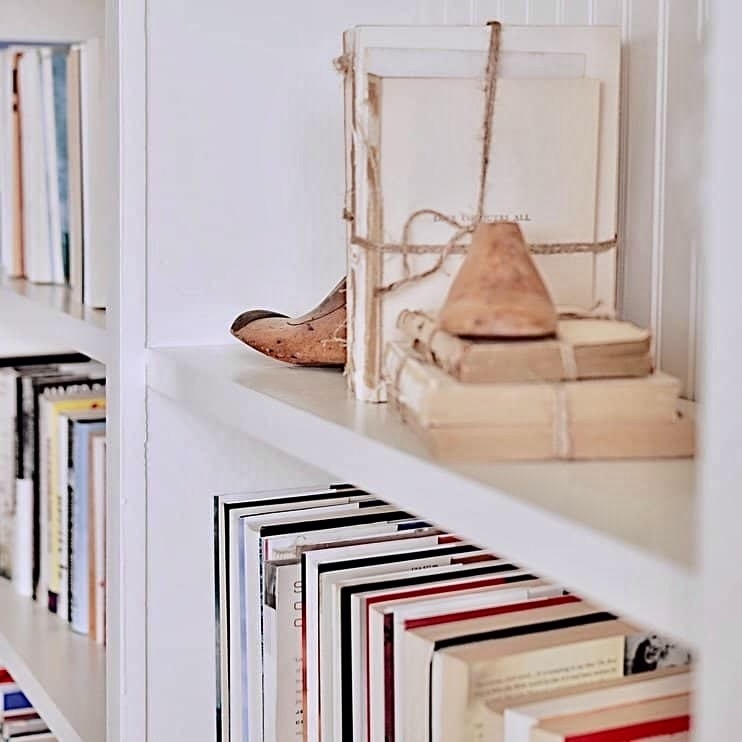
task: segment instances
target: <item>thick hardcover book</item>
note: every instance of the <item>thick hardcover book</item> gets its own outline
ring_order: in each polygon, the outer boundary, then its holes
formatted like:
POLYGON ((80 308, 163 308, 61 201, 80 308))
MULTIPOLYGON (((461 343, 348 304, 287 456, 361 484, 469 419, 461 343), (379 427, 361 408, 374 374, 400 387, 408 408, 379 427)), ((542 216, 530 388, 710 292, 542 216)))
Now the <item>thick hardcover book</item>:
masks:
POLYGON ((554 339, 534 341, 495 341, 457 337, 440 329, 434 316, 423 312, 406 310, 399 317, 398 326, 420 355, 459 381, 466 383, 503 383, 592 379, 619 377, 643 377, 652 373, 651 333, 628 322, 598 319, 562 319, 559 324, 558 336, 554 339))
POLYGON ((453 461, 483 462, 501 460, 599 459, 677 457, 693 456, 695 448, 695 429, 692 405, 679 399, 680 381, 660 372, 649 377, 549 383, 487 384, 463 384, 424 360, 409 348, 393 343, 387 347, 384 370, 392 400, 399 409, 405 422, 418 433, 437 457, 453 461))
POLYGON ((360 400, 386 401, 386 393, 380 367, 385 343, 400 337, 395 322, 403 309, 438 310, 465 255, 472 226, 479 221, 519 221, 528 242, 541 252, 535 257, 554 299, 565 311, 612 316, 615 310, 619 124, 620 31, 609 27, 520 27, 505 24, 499 37, 498 64, 493 64, 494 33, 492 27, 360 27, 345 34, 347 174, 349 382, 360 400))

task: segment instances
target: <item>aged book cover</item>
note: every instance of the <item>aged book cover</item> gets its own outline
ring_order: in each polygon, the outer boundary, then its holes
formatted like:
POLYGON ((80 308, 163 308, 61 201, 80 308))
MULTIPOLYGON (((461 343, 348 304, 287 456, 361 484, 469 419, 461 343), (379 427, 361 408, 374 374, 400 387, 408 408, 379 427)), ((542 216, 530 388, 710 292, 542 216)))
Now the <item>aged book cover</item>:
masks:
POLYGON ((346 34, 346 95, 349 249, 349 380, 359 399, 385 402, 386 391, 381 374, 381 356, 385 343, 400 336, 395 323, 402 309, 436 310, 442 303, 478 219, 519 221, 528 242, 542 245, 607 243, 605 251, 582 250, 538 255, 537 260, 557 304, 576 312, 613 314, 615 302, 617 182, 620 42, 617 28, 539 28, 503 26, 493 109, 486 105, 485 84, 492 33, 489 27, 359 28, 346 34), (549 126, 532 127, 527 122, 548 120, 549 126))
POLYGON ((501 341, 461 338, 440 330, 434 316, 420 311, 404 310, 398 320, 398 327, 421 356, 461 382, 473 384, 536 381, 553 381, 621 377, 640 377, 649 375, 653 369, 651 350, 651 333, 628 322, 600 319, 560 319, 557 339, 550 340, 501 341))
POLYGON ((418 433, 437 457, 451 461, 482 462, 501 460, 523 460, 685 457, 692 456, 695 449, 695 428, 692 405, 679 399, 680 382, 673 377, 659 373, 643 378, 545 383, 495 384, 463 384, 420 358, 412 350, 393 342, 387 347, 384 370, 393 403, 397 406, 405 422, 418 433))

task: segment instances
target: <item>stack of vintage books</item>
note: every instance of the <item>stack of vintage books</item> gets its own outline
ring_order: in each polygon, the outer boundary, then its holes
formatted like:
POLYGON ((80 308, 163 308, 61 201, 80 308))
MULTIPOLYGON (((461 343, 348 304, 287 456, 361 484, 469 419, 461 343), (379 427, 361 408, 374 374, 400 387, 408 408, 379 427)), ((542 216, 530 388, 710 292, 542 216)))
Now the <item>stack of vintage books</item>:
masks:
POLYGON ((385 347, 384 372, 388 394, 407 422, 423 437, 436 456, 450 460, 463 461, 688 457, 694 454, 695 432, 692 405, 681 399, 681 381, 669 375, 653 371, 650 333, 628 322, 596 319, 561 319, 555 339, 502 341, 463 339, 439 329, 435 317, 420 311, 403 311, 397 325, 409 342, 391 342, 385 347))

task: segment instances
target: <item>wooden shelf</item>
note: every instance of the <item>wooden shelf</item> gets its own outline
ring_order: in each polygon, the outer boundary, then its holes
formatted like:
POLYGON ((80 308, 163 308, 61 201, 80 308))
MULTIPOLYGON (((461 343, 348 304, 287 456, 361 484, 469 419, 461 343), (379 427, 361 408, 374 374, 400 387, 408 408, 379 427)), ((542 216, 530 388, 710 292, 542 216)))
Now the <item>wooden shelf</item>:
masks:
POLYGON ((340 372, 284 367, 236 345, 150 350, 148 383, 152 389, 199 413, 217 420, 341 478, 371 490, 478 543, 576 589, 592 599, 628 617, 692 643, 696 636, 696 596, 694 520, 695 465, 690 461, 550 463, 447 467, 434 461, 388 405, 365 405, 350 398, 340 372))
POLYGON ((22 328, 24 334, 81 352, 105 363, 109 354, 109 344, 106 329, 106 316, 104 311, 89 308, 73 300, 69 289, 62 286, 32 284, 24 279, 10 279, 3 277, 0 281, 0 315, 8 326, 22 328))
POLYGON ((0 578, 0 665, 6 667, 37 710, 61 742, 99 742, 106 738, 105 725, 106 689, 105 678, 105 650, 88 639, 73 633, 69 626, 30 599, 17 595, 11 583, 0 578))

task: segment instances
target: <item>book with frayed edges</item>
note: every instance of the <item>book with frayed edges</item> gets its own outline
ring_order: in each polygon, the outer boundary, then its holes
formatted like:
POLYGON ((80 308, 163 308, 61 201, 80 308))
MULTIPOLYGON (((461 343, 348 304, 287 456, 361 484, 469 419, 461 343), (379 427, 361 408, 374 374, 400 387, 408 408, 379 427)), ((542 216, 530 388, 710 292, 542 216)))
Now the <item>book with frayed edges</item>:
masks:
POLYGON ((461 382, 477 384, 610 378, 617 377, 643 377, 652 374, 651 333, 631 323, 606 319, 560 319, 557 338, 544 340, 485 340, 456 337, 439 328, 434 317, 426 312, 405 310, 399 315, 398 328, 411 342, 421 356, 461 382))
POLYGON ((650 458, 676 458, 693 456, 695 448, 695 427, 692 404, 680 400, 680 381, 666 374, 656 373, 648 377, 582 381, 540 383, 464 384, 453 378, 402 344, 389 343, 385 351, 384 372, 391 398, 406 423, 420 435, 437 458, 452 461, 475 462, 522 460, 650 458))

